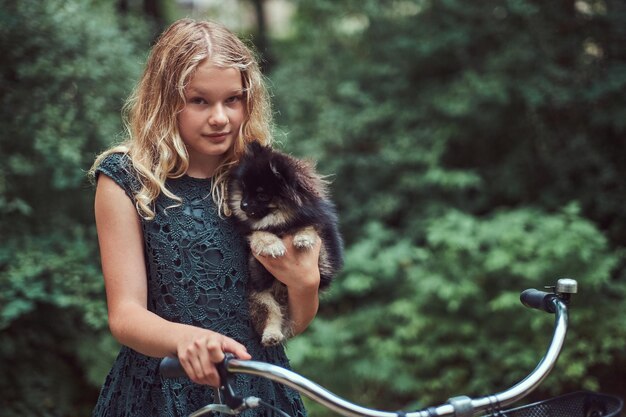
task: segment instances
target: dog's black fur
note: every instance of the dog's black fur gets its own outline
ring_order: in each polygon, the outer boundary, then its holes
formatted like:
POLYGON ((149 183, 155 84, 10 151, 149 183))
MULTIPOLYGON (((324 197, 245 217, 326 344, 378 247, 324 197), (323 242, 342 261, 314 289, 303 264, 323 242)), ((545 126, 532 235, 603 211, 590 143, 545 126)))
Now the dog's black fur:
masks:
MULTIPOLYGON (((281 237, 288 234, 294 236, 294 245, 297 250, 306 250, 313 246, 318 235, 322 242, 319 264, 321 278, 320 289, 327 288, 343 264, 343 243, 338 228, 338 219, 334 205, 329 198, 326 183, 315 171, 312 164, 261 145, 257 142, 252 142, 247 147, 239 163, 230 170, 228 181, 228 204, 243 234, 248 237, 253 252, 266 256, 281 256, 286 252, 281 237)), ((285 286, 273 277, 251 253, 249 261, 250 283, 250 309, 253 325, 262 337, 263 345, 278 344, 291 335, 291 325, 287 316, 287 294, 285 286)))

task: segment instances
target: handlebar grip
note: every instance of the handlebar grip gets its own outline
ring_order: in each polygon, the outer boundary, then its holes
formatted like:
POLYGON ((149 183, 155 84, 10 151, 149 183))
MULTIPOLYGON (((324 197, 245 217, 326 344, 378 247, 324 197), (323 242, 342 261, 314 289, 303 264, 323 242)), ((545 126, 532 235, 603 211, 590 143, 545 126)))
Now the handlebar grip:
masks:
POLYGON ((525 307, 538 309, 544 311, 548 313, 555 313, 556 309, 554 304, 552 300, 557 297, 556 294, 550 293, 545 292, 534 289, 527 289, 520 294, 520 300, 525 307))
MULTIPOLYGON (((235 394, 231 384, 232 382, 232 376, 227 369, 227 362, 231 359, 236 358, 231 353, 226 353, 223 361, 215 364, 219 375, 221 383, 220 392, 223 397, 224 403, 234 410, 238 409, 243 403, 243 399, 235 394)), ((159 364, 159 373, 165 378, 173 378, 187 376, 178 358, 170 357, 164 357, 159 364)))
POLYGON ((159 367, 159 371, 161 375, 165 378, 174 378, 187 376, 182 366, 177 358, 171 357, 166 357, 161 360, 159 367))

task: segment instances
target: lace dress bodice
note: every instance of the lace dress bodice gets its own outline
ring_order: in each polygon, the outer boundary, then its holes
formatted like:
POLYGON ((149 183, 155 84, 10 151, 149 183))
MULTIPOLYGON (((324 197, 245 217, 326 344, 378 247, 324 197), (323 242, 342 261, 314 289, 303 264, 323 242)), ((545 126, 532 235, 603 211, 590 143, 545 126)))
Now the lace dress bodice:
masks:
MULTIPOLYGON (((246 299, 248 246, 244 238, 239 235, 231 219, 220 217, 210 193, 212 179, 198 179, 185 176, 167 180, 166 187, 174 194, 182 199, 180 203, 161 194, 155 202, 155 219, 141 220, 144 242, 148 290, 148 309, 167 320, 196 326, 212 330, 230 337, 245 345, 254 360, 269 362, 285 367, 289 366, 283 347, 264 348, 260 343, 259 337, 251 327, 246 299)), ((93 413, 93 417, 164 417, 185 416, 213 401, 213 388, 195 384, 186 378, 164 379, 158 374, 159 359, 145 356, 127 347, 123 346, 106 379, 93 413)), ((289 388, 257 377, 237 375, 235 386, 238 394, 257 396, 295 417, 306 415, 300 396, 289 388)), ((104 174, 111 178, 122 188, 134 203, 139 184, 128 158, 125 154, 111 154, 105 158, 96 170, 97 175, 104 174)), ((244 412, 242 416, 275 416, 270 409, 261 408, 244 412)))

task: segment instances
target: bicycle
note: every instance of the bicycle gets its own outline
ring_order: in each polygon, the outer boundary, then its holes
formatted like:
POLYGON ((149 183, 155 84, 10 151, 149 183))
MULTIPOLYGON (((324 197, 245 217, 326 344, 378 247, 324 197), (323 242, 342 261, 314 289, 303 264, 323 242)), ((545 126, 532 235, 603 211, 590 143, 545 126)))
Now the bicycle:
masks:
MULTIPOLYGON (((256 375, 289 386, 338 414, 348 417, 468 417, 481 414, 493 417, 618 417, 623 407, 623 400, 614 396, 584 391, 568 394, 512 409, 503 409, 527 396, 544 380, 553 368, 562 349, 567 331, 569 316, 568 306, 572 295, 578 292, 578 283, 572 279, 564 278, 558 280, 556 285, 549 288, 551 293, 529 288, 521 293, 520 300, 527 307, 537 309, 555 315, 554 331, 547 351, 535 369, 524 379, 512 387, 502 392, 473 399, 467 396, 452 397, 443 405, 410 412, 398 411, 384 411, 366 408, 343 399, 314 382, 292 371, 263 362, 239 360, 228 353, 223 362, 217 365, 222 385, 217 390, 218 403, 205 406, 193 413, 188 417, 199 417, 219 413, 236 416, 245 410, 262 406, 274 408, 257 397, 241 397, 235 394, 231 384, 233 375, 238 373, 256 375)), ((185 376, 184 371, 176 358, 164 358, 160 365, 160 372, 165 378, 185 376)), ((278 414, 289 417, 285 412, 274 409, 278 414)))

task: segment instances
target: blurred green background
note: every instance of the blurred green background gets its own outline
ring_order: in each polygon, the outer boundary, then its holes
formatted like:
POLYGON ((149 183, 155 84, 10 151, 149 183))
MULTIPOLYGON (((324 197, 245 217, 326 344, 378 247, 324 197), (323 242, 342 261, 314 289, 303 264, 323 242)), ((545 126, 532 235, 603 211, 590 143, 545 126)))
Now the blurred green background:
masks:
MULTIPOLYGON (((187 15, 219 19, 258 48, 275 103, 278 145, 289 153, 317 160, 320 171, 330 176, 346 242, 346 268, 323 299, 320 314, 311 327, 288 345, 293 368, 352 401, 391 410, 430 406, 455 395, 480 395, 504 389, 529 373, 543 354, 551 333, 552 316, 524 309, 517 300, 520 290, 551 284, 563 276, 578 279, 581 293, 574 301, 568 342, 555 371, 533 395, 533 400, 584 388, 626 396, 626 94, 626 3, 622 0, 378 0, 153 1, 145 0, 0 0, 0 158, 0 416, 88 416, 118 348, 107 330, 105 300, 92 212, 93 191, 85 175, 96 154, 121 138, 120 108, 138 76, 153 39, 171 20, 187 15)), ((331 414, 311 404, 312 416, 331 414)))

